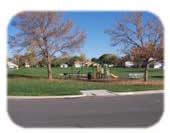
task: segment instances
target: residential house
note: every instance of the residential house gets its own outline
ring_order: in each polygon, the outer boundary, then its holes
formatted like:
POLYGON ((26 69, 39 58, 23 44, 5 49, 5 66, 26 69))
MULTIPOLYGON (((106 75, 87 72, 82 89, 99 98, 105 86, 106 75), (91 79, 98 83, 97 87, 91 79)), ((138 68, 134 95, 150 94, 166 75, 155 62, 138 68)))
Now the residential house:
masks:
POLYGON ((68 64, 62 64, 61 63, 60 68, 68 68, 68 64))
POLYGON ((83 62, 79 61, 75 61, 74 63, 74 67, 77 68, 79 68, 83 66, 83 62))
POLYGON ((7 62, 7 67, 10 69, 18 69, 19 68, 18 65, 15 64, 11 62, 7 62))
POLYGON ((95 66, 93 67, 100 65, 96 63, 88 60, 85 61, 75 61, 74 63, 74 67, 78 68, 82 67, 86 67, 95 66))
POLYGON ((159 62, 155 62, 153 68, 155 69, 159 69, 163 68, 163 63, 159 62))
POLYGON ((29 62, 28 64, 26 61, 25 66, 25 68, 30 68, 29 62))
POLYGON ((132 67, 135 65, 132 61, 131 61, 126 61, 125 63, 125 67, 129 67, 127 68, 132 67))

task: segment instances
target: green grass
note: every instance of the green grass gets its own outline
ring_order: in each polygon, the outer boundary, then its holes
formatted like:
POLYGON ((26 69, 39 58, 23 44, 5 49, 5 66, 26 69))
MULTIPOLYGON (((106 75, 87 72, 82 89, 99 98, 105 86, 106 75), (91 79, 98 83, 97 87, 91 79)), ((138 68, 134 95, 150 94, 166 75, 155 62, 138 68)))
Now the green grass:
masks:
POLYGON ((11 95, 16 96, 14 95, 23 96, 36 96, 63 95, 76 95, 80 94, 80 90, 100 89, 104 89, 115 92, 120 92, 135 91, 148 90, 152 90, 163 89, 163 86, 161 85, 156 86, 148 85, 123 85, 111 83, 107 83, 89 82, 84 81, 64 80, 59 80, 49 81, 46 79, 38 79, 18 78, 10 78, 12 79, 8 79, 8 95, 11 95))
MULTIPOLYGON (((17 70, 11 70, 8 72, 8 76, 11 77, 36 77, 47 78, 47 68, 21 68, 17 70)), ((77 73, 79 70, 81 74, 95 71, 94 68, 74 68, 70 67, 68 68, 52 68, 53 73, 53 77, 56 78, 60 77, 59 76, 59 74, 68 73, 77 73)))
MULTIPOLYGON (((113 83, 95 82, 89 82, 70 80, 58 80, 48 81, 47 78, 47 72, 46 68, 22 68, 18 70, 10 70, 8 73, 8 95, 19 96, 40 96, 61 95, 76 95, 80 94, 80 90, 99 89, 104 89, 115 92, 139 91, 146 90, 150 90, 163 89, 163 85, 159 85, 155 86, 151 85, 122 85, 113 83)), ((58 78, 59 74, 64 73, 77 73, 80 69, 80 73, 85 73, 92 72, 96 71, 92 68, 83 68, 79 69, 73 68, 69 68, 65 69, 61 68, 53 68, 53 76, 54 78, 58 78)), ((113 68, 112 67, 111 72, 120 77, 118 78, 126 78, 128 77, 128 73, 139 72, 143 72, 143 69, 131 68, 113 68)), ((150 69, 149 72, 149 79, 152 80, 163 80, 163 70, 158 70, 150 69)))
MULTIPOLYGON (((47 78, 47 69, 45 68, 22 68, 18 70, 12 70, 8 72, 8 76, 11 77, 28 77, 37 78, 35 77, 43 78, 47 78)), ((58 78, 60 73, 78 73, 76 72, 80 71, 80 73, 85 73, 87 74, 89 72, 95 72, 95 69, 93 68, 73 68, 69 67, 71 68, 54 68, 52 69, 54 78, 58 78)), ((128 78, 128 74, 131 73, 142 72, 145 70, 142 68, 113 68, 109 71, 114 74, 120 77, 121 78, 128 78)), ((161 69, 150 69, 149 72, 149 79, 152 80, 162 80, 163 78, 163 70, 161 69)))
POLYGON ((47 79, 28 79, 24 78, 20 79, 18 78, 16 79, 9 79, 8 82, 8 95, 21 95, 26 96, 24 95, 31 96, 38 96, 43 95, 47 96, 50 95, 69 95, 76 94, 74 95, 80 94, 79 88, 74 88, 76 87, 72 84, 68 84, 70 85, 63 83, 56 82, 45 80, 47 79))
MULTIPOLYGON (((129 73, 143 73, 144 72, 144 68, 112 68, 111 71, 113 73, 116 75, 117 75, 121 78, 127 78, 129 73)), ((161 69, 149 69, 149 79, 152 80, 162 80, 163 78, 163 70, 161 69)))

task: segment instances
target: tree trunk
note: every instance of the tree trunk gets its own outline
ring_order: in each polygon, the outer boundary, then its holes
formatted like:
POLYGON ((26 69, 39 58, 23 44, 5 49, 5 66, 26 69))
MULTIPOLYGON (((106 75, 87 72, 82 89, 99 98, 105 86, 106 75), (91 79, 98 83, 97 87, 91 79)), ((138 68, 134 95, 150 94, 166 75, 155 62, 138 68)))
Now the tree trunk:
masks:
POLYGON ((144 77, 144 81, 148 81, 148 73, 149 63, 147 62, 145 66, 144 77))
POLYGON ((48 79, 51 80, 53 79, 52 74, 51 61, 52 60, 48 57, 47 61, 48 65, 47 63, 48 75, 48 79))

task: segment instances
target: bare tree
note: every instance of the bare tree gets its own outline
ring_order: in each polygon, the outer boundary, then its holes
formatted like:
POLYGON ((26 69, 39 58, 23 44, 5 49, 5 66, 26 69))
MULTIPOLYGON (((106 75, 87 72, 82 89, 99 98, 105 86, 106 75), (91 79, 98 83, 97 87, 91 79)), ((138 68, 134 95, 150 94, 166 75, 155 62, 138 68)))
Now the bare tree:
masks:
MULTIPOLYGON (((144 20, 144 13, 140 12, 135 12, 137 13, 130 13, 126 15, 125 16, 119 23, 118 21, 116 27, 111 28, 105 31, 106 33, 110 35, 112 44, 112 46, 120 46, 125 53, 130 53, 132 49, 137 48, 141 51, 146 53, 147 52, 151 52, 151 54, 150 55, 157 55, 153 54, 154 51, 147 50, 147 45, 156 45, 154 46, 159 47, 163 46, 163 28, 159 20, 155 17, 151 17, 144 20)), ((144 80, 146 81, 148 78, 148 65, 150 61, 148 60, 152 57, 148 56, 145 56, 144 59, 146 65, 145 66, 145 72, 144 80)), ((149 55, 149 54, 150 53, 146 54, 144 55, 149 55)))
MULTIPOLYGON (((145 46, 138 48, 140 47, 132 48, 131 52, 131 56, 132 56, 134 61, 138 61, 139 60, 143 61, 145 66, 144 81, 147 81, 148 79, 148 68, 150 63, 154 62, 158 59, 159 61, 160 57, 159 58, 160 54, 160 48, 156 47, 156 45, 152 44, 146 44, 148 45, 143 45, 145 46)), ((163 57, 163 54, 162 55, 163 57)))
POLYGON ((69 52, 73 52, 81 47, 85 39, 85 33, 79 30, 73 30, 73 22, 69 20, 64 20, 62 16, 64 15, 62 13, 50 12, 25 12, 18 14, 13 20, 12 26, 13 25, 16 29, 17 27, 17 33, 14 35, 9 37, 9 43, 12 49, 13 48, 14 48, 18 51, 25 51, 28 47, 33 49, 35 52, 37 56, 41 56, 46 59, 48 71, 48 78, 52 80, 52 75, 51 62, 52 58, 58 53, 64 54, 68 54, 69 52))

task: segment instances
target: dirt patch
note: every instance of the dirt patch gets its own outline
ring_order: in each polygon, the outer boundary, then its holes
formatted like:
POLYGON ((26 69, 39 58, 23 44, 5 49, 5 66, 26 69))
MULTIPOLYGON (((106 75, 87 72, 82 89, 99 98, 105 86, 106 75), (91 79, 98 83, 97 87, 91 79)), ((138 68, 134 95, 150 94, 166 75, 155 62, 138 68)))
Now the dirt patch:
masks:
POLYGON ((119 84, 123 84, 127 85, 125 84, 130 85, 137 85, 135 84, 140 85, 163 85, 163 81, 149 81, 145 82, 142 80, 121 80, 117 81, 113 81, 112 83, 119 84))

